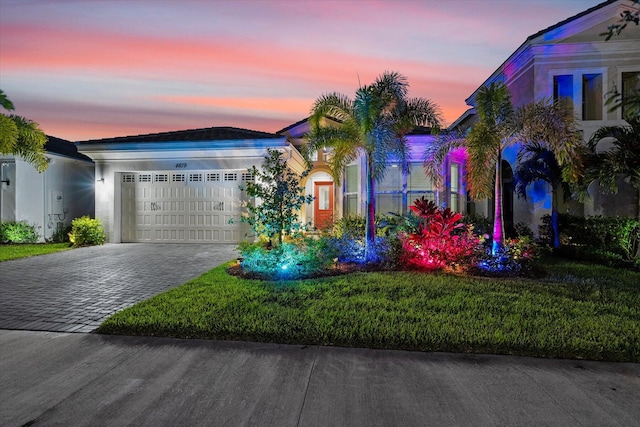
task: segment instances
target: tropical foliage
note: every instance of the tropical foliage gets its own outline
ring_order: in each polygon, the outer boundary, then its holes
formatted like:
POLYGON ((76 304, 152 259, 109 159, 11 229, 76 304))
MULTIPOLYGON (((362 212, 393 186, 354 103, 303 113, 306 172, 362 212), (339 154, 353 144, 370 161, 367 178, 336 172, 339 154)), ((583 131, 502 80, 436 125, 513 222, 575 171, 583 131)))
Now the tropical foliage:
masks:
POLYGON ((638 191, 638 218, 640 218, 640 120, 629 120, 629 125, 611 126, 603 127, 597 130, 590 139, 588 144, 591 154, 588 159, 584 183, 587 187, 593 180, 598 180, 601 190, 606 193, 618 193, 618 181, 624 179, 638 191), (611 145, 607 150, 598 152, 597 148, 600 143, 606 141, 611 145))
POLYGON ((516 131, 514 123, 514 111, 508 88, 502 83, 492 83, 481 88, 476 97, 476 109, 479 119, 467 135, 447 135, 437 141, 425 154, 425 171, 438 188, 442 185, 441 170, 448 153, 456 148, 465 147, 468 155, 467 174, 469 192, 474 199, 485 199, 495 195, 495 213, 493 227, 492 251, 495 253, 500 249, 504 235, 504 229, 502 217, 502 183, 501 174, 502 152, 505 148, 516 142, 516 131))
POLYGON ((576 185, 582 178, 584 147, 582 136, 578 130, 575 121, 572 105, 561 101, 542 100, 538 102, 526 105, 518 110, 515 117, 519 140, 522 144, 517 155, 518 165, 515 172, 516 190, 520 196, 527 197, 527 187, 537 181, 546 182, 550 186, 552 199, 551 212, 554 233, 553 246, 559 248, 558 214, 559 194, 561 188, 566 199, 571 193, 571 185, 576 185))
POLYGON ((563 182, 575 183, 580 180, 584 150, 580 133, 577 128, 571 108, 566 103, 544 100, 526 105, 516 110, 512 106, 508 89, 503 83, 494 83, 481 88, 476 96, 478 120, 467 135, 456 133, 441 136, 425 153, 425 171, 440 189, 442 185, 441 169, 448 155, 453 150, 465 147, 468 154, 467 176, 469 192, 474 199, 485 199, 494 196, 495 210, 492 238, 492 252, 494 256, 502 252, 504 233, 502 217, 502 185, 501 168, 503 150, 510 145, 519 144, 519 161, 525 163, 520 170, 518 193, 525 195, 527 186, 540 179, 552 185, 554 201, 553 205, 557 212, 558 190, 563 182))
POLYGON ((449 267, 454 268, 463 265, 469 266, 473 264, 474 256, 478 248, 478 238, 472 234, 468 225, 462 222, 462 214, 453 212, 449 208, 441 209, 432 201, 420 198, 409 208, 421 219, 416 233, 401 235, 403 251, 403 260, 408 265, 427 270, 437 270, 449 267))
MULTIPOLYGON (((34 166, 38 172, 42 172, 46 169, 48 165, 44 147, 47 141, 47 137, 36 122, 17 115, 9 114, 11 115, 0 114, 0 154, 8 154, 20 156, 24 160, 34 166)), ((0 90, 0 104, 6 111, 14 111, 14 105, 8 98, 4 92, 0 90)))
POLYGON ((332 149, 332 156, 329 162, 329 166, 334 179, 338 182, 345 167, 362 155, 365 159, 367 182, 366 195, 367 205, 365 251, 365 261, 374 259, 373 247, 375 236, 375 184, 383 178, 390 159, 394 159, 400 162, 405 170, 408 168, 408 145, 405 135, 417 126, 426 124, 438 128, 441 124, 441 118, 438 106, 429 100, 418 98, 407 98, 409 84, 405 76, 395 72, 385 72, 372 84, 359 87, 353 99, 345 95, 334 92, 323 95, 316 100, 313 106, 310 119, 311 128, 308 137, 310 153, 326 147, 332 149))

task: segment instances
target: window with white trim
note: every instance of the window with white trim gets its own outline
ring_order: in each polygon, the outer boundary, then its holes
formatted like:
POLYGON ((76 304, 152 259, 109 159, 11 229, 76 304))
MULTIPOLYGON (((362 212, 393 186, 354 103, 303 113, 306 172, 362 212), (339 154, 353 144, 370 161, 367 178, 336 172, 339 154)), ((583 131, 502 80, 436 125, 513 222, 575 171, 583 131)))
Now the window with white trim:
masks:
POLYGON ((627 117, 629 109, 629 105, 624 105, 624 100, 634 96, 636 97, 640 96, 640 71, 635 71, 631 72, 622 72, 622 96, 623 98, 622 115, 623 118, 627 117))
POLYGON ((358 165, 355 164, 346 166, 345 170, 344 197, 344 216, 346 217, 358 215, 358 181, 359 177, 358 172, 358 165))
POLYGON ((553 76, 553 100, 556 101, 563 100, 573 102, 574 97, 573 92, 573 75, 570 74, 566 75, 557 75, 553 76))
POLYGON ((126 174, 122 174, 122 182, 125 183, 131 183, 135 182, 135 174, 131 173, 124 173, 126 174))
POLYGON ((595 74, 582 74, 582 120, 586 121, 597 120, 602 120, 603 116, 603 76, 600 72, 595 74))
POLYGON ((173 174, 172 177, 172 182, 185 182, 185 174, 173 174))
POLYGON ((202 174, 200 173, 189 173, 189 182, 202 182, 203 180, 202 174))
POLYGON ((220 173, 208 173, 207 172, 206 177, 207 182, 211 182, 220 181, 220 173))
POLYGON ((237 181, 238 179, 238 174, 236 173, 225 173, 224 176, 224 181, 237 181))
POLYGON ((138 177, 138 182, 151 182, 152 176, 151 174, 140 174, 138 177))
POLYGON ((458 163, 450 163, 450 199, 449 208, 453 211, 460 212, 459 199, 459 188, 460 178, 459 174, 460 170, 458 163))
POLYGON ((435 202, 436 198, 436 194, 433 190, 433 186, 431 178, 426 176, 423 165, 422 163, 411 163, 409 167, 409 175, 407 179, 407 203, 409 206, 413 205, 415 200, 424 197, 424 198, 435 202))
POLYGON ((155 174, 154 177, 154 182, 168 182, 168 174, 155 174))

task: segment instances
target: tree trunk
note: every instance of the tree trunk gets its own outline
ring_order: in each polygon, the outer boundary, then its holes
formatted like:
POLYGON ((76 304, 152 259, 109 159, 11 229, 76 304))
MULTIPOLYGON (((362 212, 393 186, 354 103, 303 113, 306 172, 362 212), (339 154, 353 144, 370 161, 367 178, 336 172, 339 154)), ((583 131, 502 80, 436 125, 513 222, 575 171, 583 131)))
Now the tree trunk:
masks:
POLYGON ((368 262, 373 261, 374 257, 375 229, 375 181, 372 174, 373 162, 371 155, 367 155, 367 208, 366 225, 365 248, 365 261, 368 262))
POLYGON ((501 164, 502 160, 501 153, 499 150, 496 166, 495 187, 495 198, 494 218, 493 231, 492 254, 495 256, 501 250, 503 246, 504 228, 502 210, 502 183, 501 164))
POLYGON ((558 202, 558 196, 557 187, 552 186, 552 207, 551 218, 552 228, 553 248, 557 250, 560 246, 560 240, 559 225, 558 202))

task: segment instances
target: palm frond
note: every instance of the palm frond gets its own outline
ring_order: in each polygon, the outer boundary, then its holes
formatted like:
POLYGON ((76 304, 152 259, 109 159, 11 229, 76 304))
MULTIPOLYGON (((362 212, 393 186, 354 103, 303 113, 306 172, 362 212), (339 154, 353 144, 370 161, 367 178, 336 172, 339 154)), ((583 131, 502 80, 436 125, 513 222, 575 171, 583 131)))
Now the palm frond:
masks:
POLYGON ((488 127, 482 122, 478 122, 471 130, 466 139, 469 159, 467 171, 471 197, 475 199, 482 199, 492 197, 496 166, 502 149, 500 135, 496 133, 494 129, 488 127))
POLYGON ((420 98, 411 98, 396 106, 393 111, 393 115, 395 123, 395 130, 398 135, 406 135, 418 126, 427 125, 437 130, 441 128, 443 123, 443 117, 439 106, 428 99, 420 98))
POLYGON ((0 113, 0 154, 9 154, 14 153, 16 149, 18 137, 18 129, 15 122, 10 117, 0 113))
POLYGON ((12 102, 1 89, 0 92, 0 106, 6 110, 11 111, 15 109, 14 105, 12 102))
POLYGON ((314 102, 311 112, 310 123, 312 130, 320 126, 322 120, 328 117, 341 121, 347 120, 353 116, 353 102, 348 96, 335 92, 323 94, 314 102))
POLYGON ((599 128, 590 139, 588 145, 592 154, 585 173, 586 177, 585 184, 589 185, 590 181, 598 179, 604 192, 617 193, 618 189, 617 182, 620 178, 628 178, 631 185, 640 190, 640 121, 632 120, 628 126, 611 126, 599 128), (610 142, 610 148, 605 151, 597 152, 597 146, 602 140, 610 142))
POLYGON ((46 155, 44 147, 47 141, 47 138, 43 131, 39 129, 39 124, 23 117, 15 115, 10 115, 9 117, 15 124, 17 129, 18 135, 13 151, 13 153, 23 158, 26 162, 31 164, 39 172, 43 172, 48 166, 46 155))
POLYGON ((392 102, 395 100, 402 100, 406 98, 409 86, 407 77, 397 72, 393 72, 385 71, 382 75, 377 78, 373 86, 376 88, 377 95, 387 103, 392 102))
POLYGON ((430 144, 425 148, 423 166, 426 176, 430 178, 436 190, 444 190, 444 177, 442 173, 445 160, 448 154, 455 149, 466 146, 466 139, 459 133, 455 132, 453 133, 440 135, 430 144))

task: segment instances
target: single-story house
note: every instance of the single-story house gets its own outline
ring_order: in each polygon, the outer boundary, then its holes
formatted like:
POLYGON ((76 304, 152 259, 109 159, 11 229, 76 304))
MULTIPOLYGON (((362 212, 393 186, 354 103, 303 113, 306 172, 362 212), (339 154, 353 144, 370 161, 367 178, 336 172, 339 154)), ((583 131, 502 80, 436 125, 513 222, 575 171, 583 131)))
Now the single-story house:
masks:
POLYGON ((0 222, 23 221, 35 225, 42 241, 50 239, 55 233, 68 227, 73 219, 85 215, 94 216, 94 190, 95 186, 94 165, 90 158, 78 152, 74 143, 48 135, 45 149, 49 167, 42 173, 38 173, 34 167, 19 157, 7 155, 0 156, 0 222))
POLYGON ((103 222, 108 242, 236 243, 251 235, 250 227, 240 221, 243 204, 247 202, 247 197, 239 188, 242 183, 254 179, 247 171, 253 166, 260 168, 269 148, 281 150, 288 158, 289 167, 300 174, 304 169, 304 160, 297 150, 282 135, 230 127, 206 128, 76 142, 78 150, 95 161, 96 184, 95 201, 95 216, 103 222))
MULTIPOLYGON (((464 156, 462 152, 455 152, 448 156, 442 172, 445 177, 446 188, 436 189, 430 179, 425 176, 423 164, 426 148, 436 138, 428 127, 419 127, 406 136, 410 151, 409 169, 406 173, 397 161, 391 161, 382 181, 376 184, 376 214, 399 214, 406 213, 415 200, 421 197, 434 201, 439 205, 446 205, 459 212, 466 212, 466 186, 464 180, 464 156)), ((366 191, 365 158, 361 156, 346 167, 339 185, 335 183, 329 172, 327 161, 332 151, 322 151, 310 154, 314 165, 310 173, 302 183, 305 187, 306 193, 315 196, 314 205, 303 210, 303 220, 318 228, 323 228, 339 218, 358 215, 364 216, 366 212, 366 191)), ((304 119, 275 133, 286 136, 291 145, 301 151, 306 142, 305 136, 309 131, 308 119, 304 119)))

